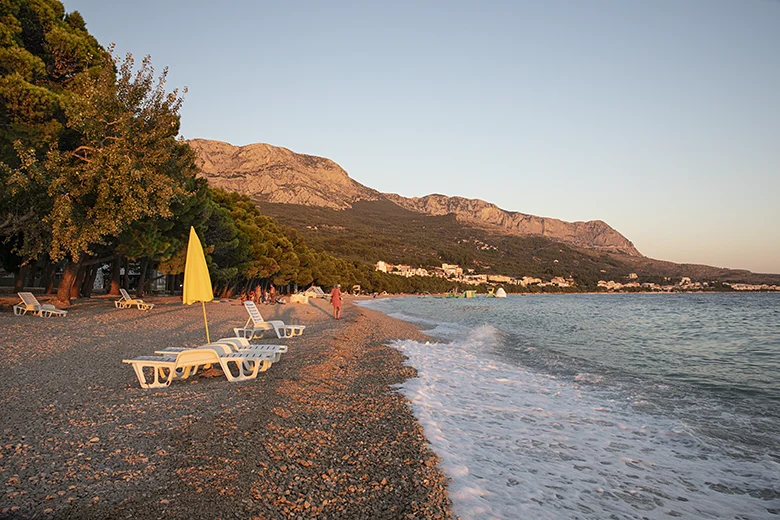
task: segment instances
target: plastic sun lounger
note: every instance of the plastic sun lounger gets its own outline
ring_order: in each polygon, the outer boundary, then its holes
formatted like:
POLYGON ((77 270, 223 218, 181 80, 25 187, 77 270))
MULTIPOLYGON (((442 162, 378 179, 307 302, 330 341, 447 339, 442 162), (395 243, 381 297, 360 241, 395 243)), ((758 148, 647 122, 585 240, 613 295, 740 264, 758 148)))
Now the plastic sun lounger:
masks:
POLYGON ((185 379, 194 374, 200 366, 219 364, 229 382, 235 382, 255 379, 258 373, 268 370, 273 362, 273 355, 269 353, 244 351, 240 352, 229 352, 229 347, 212 345, 207 348, 189 349, 174 353, 166 353, 160 356, 141 356, 131 359, 122 360, 122 362, 132 365, 142 388, 157 388, 168 387, 174 379, 185 379), (152 376, 148 379, 145 369, 151 369, 152 376), (230 365, 235 368, 235 375, 230 365))
POLYGON ((68 311, 56 309, 53 305, 47 304, 40 304, 34 295, 29 292, 19 292, 18 295, 22 301, 18 304, 14 306, 14 311, 15 315, 23 315, 30 311, 34 315, 42 317, 50 317, 55 316, 62 317, 66 316, 68 311))
POLYGON ((244 327, 234 328, 234 333, 236 337, 241 337, 250 340, 256 337, 262 337, 263 332, 269 330, 274 330, 279 339, 289 338, 302 335, 305 325, 287 325, 282 321, 279 320, 265 321, 262 317, 254 302, 245 300, 244 305, 250 315, 244 327))
MULTIPOLYGON (((227 353, 254 352, 266 353, 273 357, 273 363, 278 362, 281 358, 281 354, 286 353, 289 348, 285 345, 252 345, 245 338, 237 337, 232 338, 224 338, 217 341, 216 345, 227 347, 230 351, 224 350, 221 355, 227 353)), ((169 347, 155 352, 158 354, 168 354, 180 352, 188 349, 181 347, 169 347)), ((197 348, 215 348, 215 344, 210 344, 197 348)))
POLYGON ((139 310, 151 310, 154 306, 154 304, 145 303, 142 299, 133 299, 124 288, 120 288, 121 297, 119 300, 115 300, 114 303, 116 308, 124 308, 122 309, 130 308, 135 304, 139 310))
POLYGON ((253 345, 249 343, 249 340, 239 337, 234 337, 232 338, 224 338, 217 341, 217 343, 227 345, 235 352, 244 351, 261 352, 271 354, 274 358, 274 362, 278 362, 281 358, 281 354, 286 353, 289 348, 285 345, 261 345, 257 344, 253 345))
MULTIPOLYGON (((254 362, 258 359, 269 361, 268 366, 259 371, 265 371, 274 363, 281 359, 281 354, 287 352, 287 347, 282 345, 249 345, 249 342, 243 338, 226 338, 213 343, 200 346, 196 349, 206 349, 213 350, 222 359, 238 362, 237 358, 242 355, 245 359, 240 362, 246 374, 254 370, 254 362), (239 344, 250 347, 248 348, 237 348, 239 344)), ((156 351, 155 354, 164 355, 175 355, 176 353, 189 349, 176 347, 168 347, 168 348, 156 351)), ((210 364, 203 368, 210 368, 210 364)), ((226 366, 222 366, 224 371, 226 366)), ((194 371, 189 375, 194 375, 194 371)))
POLYGON ((329 296, 318 286, 312 286, 306 290, 302 293, 312 298, 326 298, 329 296))

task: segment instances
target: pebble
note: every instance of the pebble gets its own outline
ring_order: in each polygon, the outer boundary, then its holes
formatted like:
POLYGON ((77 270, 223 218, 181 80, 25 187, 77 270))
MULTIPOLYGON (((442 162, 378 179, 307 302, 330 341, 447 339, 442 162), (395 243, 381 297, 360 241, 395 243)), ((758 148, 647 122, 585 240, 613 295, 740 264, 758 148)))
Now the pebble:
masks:
MULTIPOLYGON (((121 513, 120 517, 286 518, 393 519, 406 518, 451 519, 452 515, 445 478, 406 399, 393 387, 414 374, 401 353, 385 345, 399 338, 425 339, 415 327, 355 306, 347 299, 342 320, 332 320, 328 302, 315 300, 309 305, 260 306, 265 318, 307 324, 304 336, 284 341, 266 337, 254 343, 287 344, 290 351, 254 381, 230 384, 220 375, 173 382, 167 389, 141 390, 130 366, 120 363, 123 358, 147 355, 166 346, 196 346, 205 342, 201 307, 183 306, 178 298, 149 298, 157 305, 150 312, 114 309, 111 297, 76 301, 66 318, 55 320, 13 315, 8 306, 0 314, 0 353, 5 361, 0 380, 0 413, 4 418, 0 440, 0 478, 9 492, 0 498, 0 513, 22 518, 49 515, 95 520, 121 513), (45 384, 40 384, 40 374, 46 374, 45 384)), ((206 305, 212 338, 227 336, 246 320, 243 305, 206 305)))

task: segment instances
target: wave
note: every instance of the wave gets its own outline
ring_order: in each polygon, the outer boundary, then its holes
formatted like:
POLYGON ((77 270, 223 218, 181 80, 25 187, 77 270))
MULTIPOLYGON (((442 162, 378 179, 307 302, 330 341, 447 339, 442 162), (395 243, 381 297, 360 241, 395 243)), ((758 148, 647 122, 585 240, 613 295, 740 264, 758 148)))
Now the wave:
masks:
POLYGON ((476 328, 467 336, 449 343, 401 341, 394 344, 417 369, 418 377, 400 385, 438 455, 447 476, 455 513, 463 518, 631 518, 668 516, 730 518, 737 514, 760 517, 779 505, 780 489, 774 478, 780 469, 779 463, 735 459, 705 441, 681 421, 644 414, 642 401, 623 402, 603 398, 602 394, 590 392, 591 374, 577 382, 531 372, 506 363, 491 354, 500 336, 490 326, 476 328))
MULTIPOLYGON (((648 359, 622 364, 607 356, 603 362, 586 349, 568 348, 591 324, 566 325, 566 334, 551 325, 566 319, 566 309, 555 309, 551 319, 526 307, 502 316, 462 308, 463 302, 407 307, 402 300, 381 308, 396 317, 422 325, 442 341, 427 342, 401 341, 394 344, 417 370, 418 377, 401 385, 451 481, 449 487, 456 515, 466 518, 626 518, 657 517, 760 518, 780 514, 780 458, 771 455, 778 445, 776 412, 755 401, 731 401, 734 394, 704 383, 644 373, 656 353, 648 350, 648 359)), ((606 349, 635 348, 628 339, 617 337, 606 349)), ((644 347, 666 354, 654 343, 644 347)), ((632 321, 621 318, 620 328, 630 325, 632 321)), ((533 305, 532 297, 519 305, 533 305)), ((656 327, 653 316, 643 316, 656 327)))

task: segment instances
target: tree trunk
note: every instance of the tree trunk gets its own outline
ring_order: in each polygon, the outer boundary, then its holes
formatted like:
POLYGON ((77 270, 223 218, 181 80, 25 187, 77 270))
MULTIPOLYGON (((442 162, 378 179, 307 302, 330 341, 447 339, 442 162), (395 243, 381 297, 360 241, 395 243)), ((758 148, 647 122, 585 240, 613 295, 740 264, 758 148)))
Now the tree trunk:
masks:
POLYGON ((117 255, 119 256, 115 257, 112 263, 110 279, 111 278, 109 291, 106 294, 113 296, 118 296, 120 287, 120 277, 122 262, 124 258, 122 255, 117 255))
POLYGON ((93 264, 87 271, 87 273, 81 286, 81 292, 83 296, 89 298, 93 292, 95 281, 100 270, 100 266, 97 264, 93 264))
POLYGON ((50 294, 53 292, 54 280, 54 276, 56 269, 56 263, 52 263, 47 255, 44 259, 44 264, 42 268, 41 285, 45 290, 45 294, 50 294))
POLYGON ((75 280, 71 288, 71 298, 79 298, 82 294, 81 290, 86 274, 88 267, 83 265, 83 262, 80 262, 80 266, 75 280))
POLYGON ((125 290, 129 290, 129 261, 125 258, 123 258, 124 276, 123 274, 122 286, 125 290))
POLYGON ((140 266, 140 273, 135 295, 136 297, 140 298, 144 296, 145 287, 147 276, 147 271, 150 263, 148 257, 144 257, 141 261, 140 266))
POLYGON ((66 306, 70 304, 71 295, 71 291, 76 281, 80 266, 83 261, 83 255, 75 262, 69 259, 64 269, 62 277, 59 284, 57 294, 57 299, 59 303, 66 306))
POLYGON ((24 289, 26 276, 29 270, 29 265, 25 265, 19 267, 17 272, 15 276, 14 287, 14 292, 22 292, 24 289))
POLYGON ((30 263, 29 266, 29 272, 27 286, 32 288, 36 286, 35 281, 37 272, 38 260, 30 263))

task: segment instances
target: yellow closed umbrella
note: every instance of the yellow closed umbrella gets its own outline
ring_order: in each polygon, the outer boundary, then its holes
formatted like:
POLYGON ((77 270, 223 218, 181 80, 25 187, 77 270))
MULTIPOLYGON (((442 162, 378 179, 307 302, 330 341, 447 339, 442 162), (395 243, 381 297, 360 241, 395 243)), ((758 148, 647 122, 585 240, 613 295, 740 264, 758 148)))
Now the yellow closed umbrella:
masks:
POLYGON ((210 277, 201 243, 193 227, 191 226, 185 266, 183 290, 183 303, 189 305, 198 301, 202 303, 204 319, 206 330, 207 343, 211 343, 210 342, 205 306, 205 302, 213 300, 213 292, 210 277))

